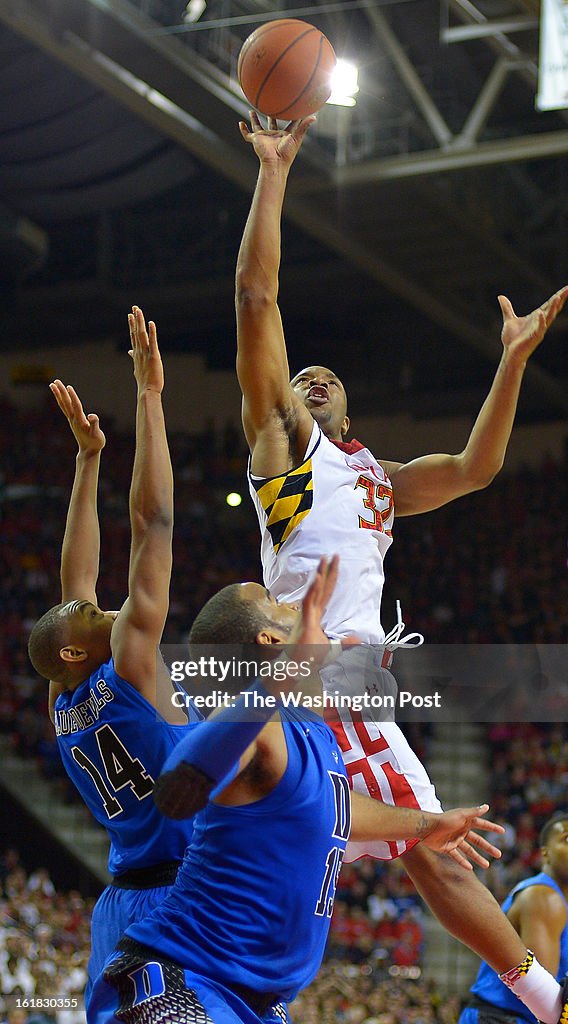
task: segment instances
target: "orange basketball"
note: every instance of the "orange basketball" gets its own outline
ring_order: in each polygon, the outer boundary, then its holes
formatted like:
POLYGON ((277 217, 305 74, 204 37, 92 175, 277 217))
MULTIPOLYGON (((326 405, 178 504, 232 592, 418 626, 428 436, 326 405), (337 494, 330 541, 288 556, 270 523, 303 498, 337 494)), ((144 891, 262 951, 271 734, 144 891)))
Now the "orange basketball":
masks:
POLYGON ((293 120, 305 117, 319 110, 331 94, 331 75, 336 63, 334 50, 325 35, 314 26, 296 19, 280 19, 263 24, 247 38, 241 49, 238 60, 238 77, 240 85, 250 105, 265 115, 287 120, 293 120))

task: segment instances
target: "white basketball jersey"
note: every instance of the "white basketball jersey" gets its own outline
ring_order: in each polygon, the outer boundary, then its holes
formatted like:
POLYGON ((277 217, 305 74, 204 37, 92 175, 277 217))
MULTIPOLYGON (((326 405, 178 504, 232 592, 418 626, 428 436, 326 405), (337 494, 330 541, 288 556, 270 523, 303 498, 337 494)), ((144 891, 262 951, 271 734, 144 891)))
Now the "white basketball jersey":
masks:
POLYGON ((380 608, 384 579, 383 560, 392 540, 394 513, 392 487, 386 473, 369 450, 355 443, 341 447, 328 439, 315 421, 304 460, 300 465, 274 478, 258 478, 249 473, 249 485, 261 528, 261 553, 265 585, 279 602, 296 602, 303 599, 321 556, 340 554, 339 579, 323 620, 324 632, 333 639, 354 633, 365 643, 382 643, 385 635, 380 622, 380 608))

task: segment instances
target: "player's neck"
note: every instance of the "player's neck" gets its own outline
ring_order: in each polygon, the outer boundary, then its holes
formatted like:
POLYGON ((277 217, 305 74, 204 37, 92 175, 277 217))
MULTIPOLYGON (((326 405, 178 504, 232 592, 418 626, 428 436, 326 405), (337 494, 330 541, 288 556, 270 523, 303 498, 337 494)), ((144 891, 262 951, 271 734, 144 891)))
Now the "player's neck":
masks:
POLYGON ((564 897, 568 903, 568 880, 563 880, 557 876, 554 872, 550 870, 546 867, 543 868, 543 873, 549 876, 556 884, 560 889, 564 896, 564 897))
POLYGON ((319 424, 320 428, 322 432, 329 440, 341 443, 346 443, 346 439, 340 430, 338 433, 334 433, 331 428, 326 429, 322 424, 319 424))
POLYGON ((77 673, 77 676, 73 678, 69 677, 65 687, 71 691, 75 691, 84 683, 89 680, 91 676, 99 671, 106 662, 98 658, 90 658, 81 664, 81 672, 77 673))

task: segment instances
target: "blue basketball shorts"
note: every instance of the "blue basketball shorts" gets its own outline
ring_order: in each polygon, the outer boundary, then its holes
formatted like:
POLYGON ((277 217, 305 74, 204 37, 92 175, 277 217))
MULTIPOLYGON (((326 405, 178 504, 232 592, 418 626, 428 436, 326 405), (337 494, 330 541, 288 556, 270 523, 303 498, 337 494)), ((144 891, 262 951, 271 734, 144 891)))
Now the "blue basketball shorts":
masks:
POLYGON ((88 1009, 93 984, 101 973, 106 962, 113 953, 119 940, 129 926, 147 916, 169 893, 171 889, 170 885, 138 890, 120 888, 110 884, 105 888, 94 907, 91 922, 91 952, 88 968, 88 978, 85 996, 85 1005, 88 1009))
POLYGON ((482 1008, 472 1007, 466 1007, 462 1010, 457 1024, 528 1024, 527 1019, 516 1015, 498 1007, 488 1004, 482 1008))

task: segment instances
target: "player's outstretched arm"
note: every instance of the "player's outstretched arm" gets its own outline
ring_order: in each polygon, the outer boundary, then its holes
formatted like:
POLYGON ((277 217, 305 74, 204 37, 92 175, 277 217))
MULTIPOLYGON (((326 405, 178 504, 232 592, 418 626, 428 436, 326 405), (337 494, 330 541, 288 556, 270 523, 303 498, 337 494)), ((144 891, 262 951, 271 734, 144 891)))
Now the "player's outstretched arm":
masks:
MULTIPOLYGON (((97 494, 101 452, 106 442, 96 413, 85 414, 82 404, 74 388, 57 379, 49 386, 59 407, 66 418, 78 445, 73 485, 68 508, 60 562, 61 601, 84 600, 97 604, 96 586, 99 572, 100 532, 97 508, 97 494)), ((53 722, 55 701, 64 687, 51 681, 49 691, 48 705, 50 717, 53 722)))
POLYGON ((350 839, 356 841, 418 839, 434 850, 448 854, 464 868, 471 870, 473 864, 486 868, 490 863, 478 850, 482 850, 484 854, 497 858, 501 856, 500 850, 472 830, 478 828, 500 834, 504 831, 503 827, 484 818, 489 808, 487 804, 472 808, 459 808, 443 813, 427 812, 410 808, 395 807, 381 803, 361 794, 351 793, 352 827, 350 839))
POLYGON ((244 140, 252 145, 260 161, 259 175, 238 256, 236 272, 237 373, 243 396, 243 427, 253 458, 253 472, 262 475, 273 475, 288 469, 289 437, 293 432, 298 449, 305 449, 312 429, 311 418, 290 387, 288 363, 284 335, 278 304, 278 280, 281 252, 281 217, 288 174, 307 130, 315 118, 310 117, 290 123, 285 129, 278 129, 275 119, 268 119, 268 128, 264 129, 257 114, 251 111, 251 129, 242 121, 239 126, 244 140))
POLYGON ((86 415, 79 397, 73 387, 56 379, 50 386, 59 407, 66 418, 78 445, 73 486, 69 503, 61 556, 60 572, 62 601, 77 600, 87 600, 97 604, 96 587, 99 571, 100 533, 97 509, 97 494, 101 452, 107 441, 100 427, 98 415, 91 413, 86 415))
POLYGON ((568 297, 568 285, 559 290, 541 306, 526 316, 517 317, 509 300, 503 296, 498 296, 503 318, 502 336, 503 354, 490 391, 481 409, 464 450, 459 455, 431 455, 416 459, 404 465, 384 463, 392 481, 397 515, 408 515, 432 510, 460 496, 483 488, 489 484, 502 467, 516 412, 522 379, 528 358, 542 342, 548 329, 562 309, 568 297))
MULTIPOLYGON (((277 716, 281 694, 305 687, 306 679, 299 680, 297 674, 284 681, 276 682, 266 678, 244 691, 232 706, 216 712, 205 722, 188 732, 167 759, 154 791, 155 801, 162 813, 174 819, 189 818, 203 808, 212 795, 221 797, 224 803, 234 805, 249 802, 267 794, 281 779, 287 764, 287 747, 281 724, 277 716), (258 761, 260 771, 252 773, 243 781, 242 773, 254 758, 258 761)), ((300 621, 291 636, 287 649, 289 657, 296 663, 306 657, 313 658, 315 668, 324 661, 330 645, 321 628, 321 617, 337 581, 338 560, 335 556, 329 563, 325 558, 320 561, 316 575, 304 599, 300 621)))
POLYGON ((130 496, 131 548, 130 553, 128 597, 113 627, 111 642, 116 671, 138 689, 152 703, 156 702, 157 647, 161 638, 169 606, 169 591, 172 562, 173 502, 173 477, 162 403, 164 377, 155 324, 150 322, 147 329, 142 311, 136 305, 129 317, 131 348, 129 354, 132 358, 137 386, 136 446, 130 496))

